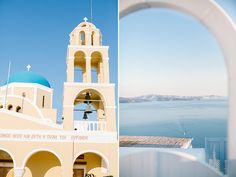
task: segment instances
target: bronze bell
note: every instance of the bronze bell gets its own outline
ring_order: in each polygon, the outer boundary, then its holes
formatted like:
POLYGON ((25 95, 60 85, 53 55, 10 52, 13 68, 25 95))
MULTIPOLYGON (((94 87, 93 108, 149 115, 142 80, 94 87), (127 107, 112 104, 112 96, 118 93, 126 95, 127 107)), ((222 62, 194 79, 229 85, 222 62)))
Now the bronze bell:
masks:
POLYGON ((86 92, 85 99, 84 103, 86 104, 90 104, 91 103, 90 99, 91 101, 90 93, 88 92, 86 92))
POLYGON ((86 113, 84 111, 83 119, 86 120, 88 119, 88 117, 86 113))
POLYGON ((84 112, 84 113, 88 114, 92 113, 91 107, 88 103, 86 107, 86 108, 84 112))

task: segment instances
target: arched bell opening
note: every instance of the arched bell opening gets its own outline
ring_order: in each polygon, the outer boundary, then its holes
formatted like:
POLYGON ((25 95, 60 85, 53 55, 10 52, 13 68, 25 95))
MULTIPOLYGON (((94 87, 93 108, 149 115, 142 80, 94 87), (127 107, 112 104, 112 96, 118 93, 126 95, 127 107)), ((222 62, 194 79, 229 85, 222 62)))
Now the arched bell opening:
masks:
POLYGON ((94 30, 91 35, 91 43, 92 47, 94 44, 95 38, 94 40, 95 34, 94 30))
POLYGON ((83 121, 87 120, 92 121, 97 121, 98 119, 97 115, 97 111, 93 104, 87 104, 82 102, 77 104, 74 107, 74 114, 75 120, 83 121))
POLYGON ((92 82, 95 83, 101 83, 102 81, 102 55, 101 53, 96 51, 97 52, 93 52, 91 55, 91 60, 92 76, 92 82))
POLYGON ((100 94, 96 91, 92 89, 88 89, 79 93, 74 101, 74 128, 75 130, 86 131, 104 131, 106 128, 105 115, 105 111, 104 102, 100 94))
POLYGON ((79 44, 81 45, 85 45, 85 32, 83 31, 82 30, 79 34, 79 44))
POLYGON ((78 156, 74 162, 73 171, 73 177, 82 177, 87 176, 92 177, 107 176, 108 174, 108 164, 107 159, 100 155, 96 153, 92 152, 87 152, 78 156))
POLYGON ((14 171, 13 166, 14 168, 14 163, 13 159, 9 153, 5 151, 0 149, 0 176, 3 177, 13 177, 14 175, 14 171))
POLYGON ((81 51, 79 51, 75 53, 74 58, 74 81, 77 82, 85 82, 86 72, 86 64, 85 53, 81 51))

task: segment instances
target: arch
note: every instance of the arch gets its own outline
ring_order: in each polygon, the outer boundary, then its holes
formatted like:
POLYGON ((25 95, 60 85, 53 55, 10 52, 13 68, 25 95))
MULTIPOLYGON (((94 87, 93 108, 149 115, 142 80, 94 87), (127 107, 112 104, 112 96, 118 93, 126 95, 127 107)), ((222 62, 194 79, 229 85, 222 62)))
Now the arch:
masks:
POLYGON ((45 176, 43 177, 53 176, 57 176, 61 171, 62 162, 61 159, 59 159, 57 154, 51 150, 36 150, 36 151, 32 153, 32 151, 27 157, 26 161, 24 161, 24 166, 22 167, 29 169, 29 170, 34 177, 38 177, 45 176))
POLYGON ((110 166, 108 158, 102 153, 98 151, 90 149, 86 150, 80 152, 74 157, 73 162, 75 162, 78 157, 83 154, 89 153, 93 153, 101 157, 104 161, 106 165, 107 170, 109 170, 109 166, 110 166))
POLYGON ((19 114, 22 110, 20 106, 17 106, 16 108, 16 112, 19 112, 19 114))
POLYGON ((0 147, 0 163, 1 161, 0 168, 0 175, 7 176, 5 177, 12 176, 13 174, 13 173, 15 166, 15 159, 14 159, 12 154, 7 150, 0 147))
POLYGON ((95 35, 94 37, 95 33, 96 32, 92 31, 91 36, 91 44, 93 47, 95 39, 95 37, 94 39, 95 35))
POLYGON ((83 51, 79 50, 75 52, 74 55, 74 64, 78 65, 81 63, 79 62, 85 62, 82 60, 85 60, 86 55, 83 51), (77 63, 78 61, 79 63, 77 63))
POLYGON ((79 50, 74 53, 74 78, 75 82, 85 82, 86 76, 86 58, 85 58, 86 56, 84 52, 79 50))
POLYGON ((50 149, 44 148, 40 149, 36 149, 27 154, 24 159, 22 164, 22 168, 24 168, 26 166, 27 162, 30 158, 31 157, 35 154, 39 152, 48 152, 56 156, 57 158, 60 162, 61 165, 62 163, 62 159, 57 153, 50 149))
POLYGON ((120 0, 120 7, 119 9, 120 19, 130 14, 143 9, 150 8, 167 8, 176 10, 187 14, 191 16, 199 21, 205 26, 212 32, 220 45, 225 57, 226 62, 226 66, 230 77, 235 71, 233 66, 234 60, 232 56, 236 55, 236 53, 230 46, 235 45, 236 41, 236 26, 232 19, 228 15, 215 1, 204 1, 192 0, 188 3, 184 0, 178 0, 174 1, 170 0, 137 0, 129 2, 124 0, 120 0), (226 25, 224 26, 227 27, 227 30, 222 30, 222 25, 226 25), (233 35, 233 40, 223 40, 226 38, 232 38, 233 35), (217 22, 215 21, 216 17, 216 15, 219 19, 217 22))
MULTIPOLYGON (((84 89, 77 94, 74 100, 74 118, 88 119, 88 117, 90 121, 100 121, 105 120, 106 116, 106 112, 105 108, 104 99, 100 92, 94 89, 90 89, 86 88, 88 89, 84 89), (85 102, 84 103, 85 99, 89 99, 92 101, 90 102, 85 102), (86 113, 85 109, 86 110, 91 110, 91 112, 86 113), (86 97, 88 93, 89 98, 87 98, 86 97)), ((97 128, 94 127, 96 130, 98 127, 97 128)))
POLYGON ((92 81, 92 82, 99 83, 101 83, 103 78, 102 79, 103 75, 102 73, 103 69, 103 66, 102 53, 98 51, 93 51, 91 54, 91 68, 95 69, 96 74, 94 76, 93 74, 92 81))
POLYGON ((236 106, 236 67, 236 52, 235 48, 236 44, 236 26, 232 20, 220 6, 214 1, 209 0, 205 1, 193 0, 188 1, 184 0, 136 0, 132 1, 120 0, 120 6, 119 10, 121 18, 129 14, 138 10, 153 7, 164 7, 174 9, 185 12, 191 15, 204 24, 215 37, 220 45, 223 52, 226 63, 226 66, 228 70, 228 86, 229 104, 228 109, 229 113, 228 120, 228 157, 229 161, 228 166, 228 176, 232 177, 236 176, 236 168, 235 170, 236 162, 236 132, 235 134, 236 126, 236 110, 234 109, 236 106), (224 26, 224 28, 221 27, 224 26))
POLYGON ((92 28, 96 28, 96 27, 93 23, 87 22, 82 22, 74 29, 81 27, 88 27, 88 26, 92 28))
POLYGON ((84 51, 80 50, 78 50, 78 52, 77 50, 74 54, 75 59, 76 57, 81 59, 85 58, 85 54, 84 51))
POLYGON ((4 151, 5 152, 10 156, 13 161, 13 164, 15 168, 15 162, 16 162, 14 157, 11 151, 8 150, 4 148, 0 147, 0 151, 4 151))
POLYGON ((89 54, 92 58, 92 54, 93 56, 94 54, 100 56, 102 60, 103 58, 103 53, 101 51, 93 50, 92 51, 91 50, 89 54))
POLYGON ((79 36, 79 42, 80 40, 79 44, 81 45, 85 45, 86 43, 86 36, 84 31, 80 31, 79 36))
POLYGON ((90 87, 86 87, 88 88, 85 88, 79 91, 79 93, 74 96, 73 100, 75 100, 78 96, 79 95, 82 93, 87 91, 88 90, 93 91, 98 95, 99 95, 101 99, 104 104, 104 108, 106 108, 107 104, 106 98, 98 89, 90 87))

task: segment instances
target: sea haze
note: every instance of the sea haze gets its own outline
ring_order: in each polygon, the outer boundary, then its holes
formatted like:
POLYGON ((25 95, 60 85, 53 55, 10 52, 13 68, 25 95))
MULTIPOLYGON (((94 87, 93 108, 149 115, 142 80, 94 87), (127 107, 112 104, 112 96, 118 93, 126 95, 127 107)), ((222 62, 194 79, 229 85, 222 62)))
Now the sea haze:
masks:
POLYGON ((150 95, 145 95, 134 97, 120 97, 119 100, 120 103, 132 103, 145 102, 162 101, 183 101, 200 100, 226 100, 227 98, 228 97, 213 95, 195 96, 187 96, 169 95, 164 95, 148 94, 150 95))
POLYGON ((182 137, 193 137, 193 147, 198 148, 204 147, 206 137, 226 137, 227 115, 227 99, 221 98, 217 100, 215 96, 214 99, 197 99, 158 101, 150 101, 130 103, 120 103, 120 135, 144 135, 159 136, 182 137))

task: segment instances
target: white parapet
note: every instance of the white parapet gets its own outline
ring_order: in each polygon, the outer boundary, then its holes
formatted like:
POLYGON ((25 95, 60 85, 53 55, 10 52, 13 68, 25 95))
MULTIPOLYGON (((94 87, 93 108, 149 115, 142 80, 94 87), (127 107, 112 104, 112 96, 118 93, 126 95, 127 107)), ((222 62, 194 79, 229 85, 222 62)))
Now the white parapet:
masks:
POLYGON ((78 131, 84 132, 91 131, 106 131, 106 121, 74 121, 74 128, 78 131))

